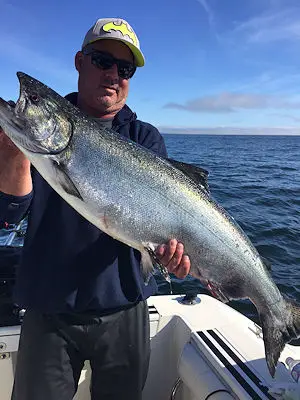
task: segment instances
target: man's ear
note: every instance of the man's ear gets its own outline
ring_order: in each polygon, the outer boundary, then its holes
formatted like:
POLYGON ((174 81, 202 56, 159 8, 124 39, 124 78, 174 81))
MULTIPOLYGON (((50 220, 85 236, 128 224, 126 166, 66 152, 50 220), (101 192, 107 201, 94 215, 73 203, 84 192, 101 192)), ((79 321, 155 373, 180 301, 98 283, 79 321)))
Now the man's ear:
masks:
POLYGON ((80 72, 82 67, 83 62, 83 58, 84 56, 82 52, 80 51, 78 51, 75 56, 75 67, 78 72, 80 72))

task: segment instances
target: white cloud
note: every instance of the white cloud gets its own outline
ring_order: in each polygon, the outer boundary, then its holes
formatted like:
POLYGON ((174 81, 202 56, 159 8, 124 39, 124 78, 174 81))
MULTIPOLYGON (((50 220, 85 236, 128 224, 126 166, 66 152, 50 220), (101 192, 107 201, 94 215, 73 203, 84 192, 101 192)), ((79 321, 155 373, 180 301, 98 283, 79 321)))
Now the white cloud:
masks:
POLYGON ((214 28, 214 14, 212 8, 208 5, 208 1, 206 0, 197 0, 197 2, 201 4, 201 5, 204 9, 208 17, 210 27, 213 28, 214 28))
POLYGON ((269 11, 257 16, 255 16, 241 23, 237 24, 235 28, 229 34, 232 38, 236 38, 239 40, 244 40, 249 44, 253 44, 258 43, 263 44, 280 41, 298 41, 300 38, 300 7, 285 8, 277 10, 272 9, 269 11))
POLYGON ((208 19, 208 23, 212 34, 217 38, 215 39, 219 39, 218 36, 216 25, 215 13, 213 9, 209 3, 209 0, 196 0, 202 7, 207 15, 208 19))
POLYGON ((245 109, 249 110, 254 109, 300 109, 300 101, 291 101, 282 97, 280 97, 269 95, 246 93, 223 92, 215 95, 205 96, 195 99, 187 101, 185 104, 175 103, 167 103, 163 108, 168 108, 179 109, 192 112, 201 113, 199 112, 220 113, 227 113, 234 112, 241 109, 245 109))

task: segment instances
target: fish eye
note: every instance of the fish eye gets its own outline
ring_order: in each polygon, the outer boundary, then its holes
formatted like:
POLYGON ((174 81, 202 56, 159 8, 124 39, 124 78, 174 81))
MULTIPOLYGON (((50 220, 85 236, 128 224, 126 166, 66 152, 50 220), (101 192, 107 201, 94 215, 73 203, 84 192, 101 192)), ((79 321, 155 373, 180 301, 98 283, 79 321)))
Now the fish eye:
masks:
POLYGON ((39 100, 39 96, 38 95, 34 93, 35 94, 31 94, 29 97, 32 102, 37 103, 39 100))

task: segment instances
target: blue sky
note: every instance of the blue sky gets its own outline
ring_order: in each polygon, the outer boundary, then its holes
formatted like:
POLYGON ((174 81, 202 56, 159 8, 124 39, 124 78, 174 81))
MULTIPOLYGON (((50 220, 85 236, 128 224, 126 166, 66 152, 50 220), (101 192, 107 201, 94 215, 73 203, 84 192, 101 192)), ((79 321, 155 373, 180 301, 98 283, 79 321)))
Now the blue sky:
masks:
POLYGON ((19 87, 15 72, 21 70, 39 79, 63 95, 77 88, 77 74, 74 68, 74 55, 79 48, 86 32, 98 17, 121 17, 127 19, 138 35, 146 60, 146 66, 139 69, 132 80, 128 104, 137 113, 139 118, 155 125, 163 132, 268 133, 300 134, 300 0, 190 0, 114 1, 102 2, 91 0, 84 2, 54 0, 50 2, 11 0, 0 0, 1 19, 0 30, 0 49, 1 97, 8 99, 17 99, 19 87))

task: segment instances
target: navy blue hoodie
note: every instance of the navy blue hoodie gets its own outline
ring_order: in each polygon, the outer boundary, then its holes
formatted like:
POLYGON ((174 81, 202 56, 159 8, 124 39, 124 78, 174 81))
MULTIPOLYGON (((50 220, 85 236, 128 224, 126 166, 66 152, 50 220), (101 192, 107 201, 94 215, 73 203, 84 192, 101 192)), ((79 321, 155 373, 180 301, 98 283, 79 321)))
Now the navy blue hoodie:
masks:
MULTIPOLYGON (((0 192, 0 222, 16 223, 28 212, 28 227, 20 265, 18 269, 15 290, 15 302, 21 307, 48 313, 73 312, 89 312, 101 315, 125 308, 142 300, 156 293, 157 287, 153 276, 146 286, 141 275, 140 264, 140 253, 105 234, 83 218, 58 195, 37 172, 33 169, 33 193, 23 197, 10 196, 0 192)), ((164 140, 156 128, 149 124, 138 120, 135 114, 125 105, 114 119, 112 127, 120 134, 163 156, 167 156, 164 140)), ((76 93, 66 97, 76 105, 76 93)))

